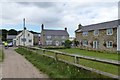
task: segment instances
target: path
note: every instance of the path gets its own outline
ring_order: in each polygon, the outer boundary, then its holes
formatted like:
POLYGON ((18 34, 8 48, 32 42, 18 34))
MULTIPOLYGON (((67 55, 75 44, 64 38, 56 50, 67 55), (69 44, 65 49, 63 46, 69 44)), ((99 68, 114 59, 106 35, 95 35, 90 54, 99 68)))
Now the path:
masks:
POLYGON ((5 50, 4 51, 5 57, 4 61, 2 65, 2 77, 5 78, 48 78, 48 76, 44 74, 37 69, 28 61, 22 56, 14 51, 14 48, 10 48, 5 50))

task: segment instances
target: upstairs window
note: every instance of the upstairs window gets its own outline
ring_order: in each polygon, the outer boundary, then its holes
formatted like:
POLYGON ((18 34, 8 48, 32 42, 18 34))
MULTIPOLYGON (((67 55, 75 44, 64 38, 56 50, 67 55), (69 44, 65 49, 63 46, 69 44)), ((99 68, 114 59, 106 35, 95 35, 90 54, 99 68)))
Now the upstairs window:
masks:
POLYGON ((29 32, 28 34, 28 38, 30 36, 29 32))
POLYGON ((97 36, 99 35, 99 30, 94 30, 94 35, 97 36))
POLYGON ((84 31, 82 34, 84 35, 82 36, 87 36, 88 35, 88 31, 84 31))
POLYGON ((107 35, 112 35, 113 33, 113 29, 107 29, 107 35))
POLYGON ((51 39, 51 36, 47 36, 47 39, 51 39))
POLYGON ((65 36, 62 36, 62 39, 65 39, 65 36))

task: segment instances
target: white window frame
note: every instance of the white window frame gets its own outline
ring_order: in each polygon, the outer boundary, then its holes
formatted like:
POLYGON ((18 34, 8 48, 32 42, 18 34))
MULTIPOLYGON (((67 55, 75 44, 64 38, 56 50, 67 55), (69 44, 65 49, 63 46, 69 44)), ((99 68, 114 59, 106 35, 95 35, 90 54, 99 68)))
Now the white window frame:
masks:
POLYGON ((106 30, 107 35, 113 35, 113 28, 110 28, 106 30), (110 30, 112 30, 112 32, 110 34, 110 30))
POLYGON ((88 36, 88 31, 85 31, 81 34, 84 36, 88 36))
POLYGON ((88 41, 87 40, 83 40, 82 43, 83 46, 88 46, 88 41))
POLYGON ((62 35, 62 39, 65 39, 67 37, 63 36, 62 35))
POLYGON ((94 30, 94 35, 97 36, 99 35, 99 30, 94 30), (98 31, 96 32, 96 31, 98 31), (97 33, 97 34, 96 33, 97 33))
POLYGON ((53 37, 51 36, 46 36, 47 39, 51 39, 53 37))
POLYGON ((107 41, 106 43, 106 47, 109 48, 113 48, 113 41, 107 41), (110 43, 112 43, 112 46, 110 46, 110 43))
POLYGON ((52 45, 52 40, 46 40, 46 45, 52 45))

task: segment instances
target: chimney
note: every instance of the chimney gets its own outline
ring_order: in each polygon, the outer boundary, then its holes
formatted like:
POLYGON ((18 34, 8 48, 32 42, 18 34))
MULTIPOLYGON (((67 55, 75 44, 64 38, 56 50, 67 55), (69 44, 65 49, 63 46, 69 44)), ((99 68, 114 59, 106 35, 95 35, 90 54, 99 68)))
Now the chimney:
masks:
POLYGON ((67 30, 67 28, 65 27, 66 32, 67 30))
POLYGON ((82 25, 80 23, 78 26, 78 29, 81 29, 82 27, 82 25))
POLYGON ((26 30, 25 23, 25 17, 23 20, 23 24, 24 30, 26 30))
POLYGON ((41 25, 42 29, 43 31, 44 29, 44 24, 41 25))

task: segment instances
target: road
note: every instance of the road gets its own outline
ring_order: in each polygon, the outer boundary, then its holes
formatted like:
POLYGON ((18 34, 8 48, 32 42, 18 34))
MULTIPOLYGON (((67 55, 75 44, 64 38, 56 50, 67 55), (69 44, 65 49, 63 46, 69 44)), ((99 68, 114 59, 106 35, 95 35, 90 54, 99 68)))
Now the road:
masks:
POLYGON ((16 52, 15 53, 14 48, 10 48, 8 49, 4 49, 4 56, 5 56, 4 60, 2 64, 2 78, 47 78, 49 77, 45 74, 41 72, 36 68, 27 60, 22 56, 16 52))

